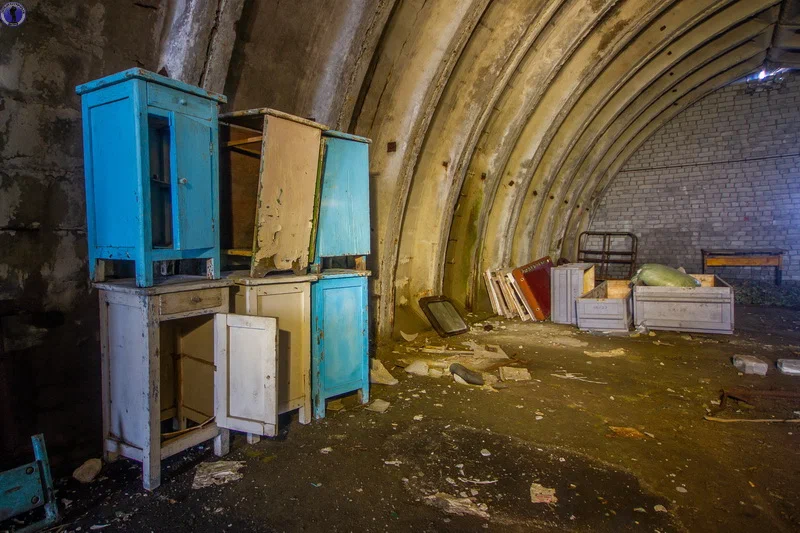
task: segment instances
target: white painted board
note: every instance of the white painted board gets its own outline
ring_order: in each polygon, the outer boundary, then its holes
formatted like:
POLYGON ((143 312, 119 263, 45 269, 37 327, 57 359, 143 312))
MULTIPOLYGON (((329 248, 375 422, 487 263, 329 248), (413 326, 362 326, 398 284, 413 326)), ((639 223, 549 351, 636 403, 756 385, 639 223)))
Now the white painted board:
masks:
POLYGON ((278 399, 276 386, 278 367, 278 327, 276 318, 219 313, 215 317, 215 413, 217 425, 223 428, 258 435, 273 436, 277 434, 278 399))

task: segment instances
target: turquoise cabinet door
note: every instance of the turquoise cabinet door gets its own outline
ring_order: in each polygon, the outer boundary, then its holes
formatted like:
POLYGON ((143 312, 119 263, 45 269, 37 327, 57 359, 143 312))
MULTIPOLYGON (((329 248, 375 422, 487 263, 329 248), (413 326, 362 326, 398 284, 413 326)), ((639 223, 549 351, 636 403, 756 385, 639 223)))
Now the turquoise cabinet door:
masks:
POLYGON ((174 201, 178 208, 173 211, 175 215, 174 227, 177 228, 177 249, 190 250, 214 247, 218 240, 215 233, 217 228, 212 160, 212 129, 210 123, 184 114, 174 113, 175 153, 175 169, 173 176, 174 201))
POLYGON ((320 257, 330 257, 350 255, 368 255, 370 251, 369 174, 369 147, 368 143, 333 137, 326 137, 325 148, 318 230, 317 253, 320 257))
POLYGON ((90 247, 135 248, 140 240, 140 206, 136 200, 141 195, 140 188, 141 167, 136 155, 138 127, 132 92, 128 87, 114 87, 110 94, 89 95, 84 103, 84 140, 86 152, 85 163, 87 206, 87 225, 89 230, 90 247))
POLYGON ((315 415, 320 418, 325 416, 325 399, 341 394, 361 389, 362 400, 366 401, 368 388, 368 338, 367 277, 355 275, 346 277, 322 278, 313 285, 312 300, 312 394, 315 405, 315 415))

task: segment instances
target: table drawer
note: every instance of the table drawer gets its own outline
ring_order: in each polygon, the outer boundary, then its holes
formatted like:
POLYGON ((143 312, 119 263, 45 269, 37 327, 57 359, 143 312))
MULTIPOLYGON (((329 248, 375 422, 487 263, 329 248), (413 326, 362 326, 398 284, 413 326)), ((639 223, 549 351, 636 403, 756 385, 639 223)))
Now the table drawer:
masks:
POLYGON ((188 94, 155 84, 149 84, 147 91, 148 105, 189 115, 207 120, 211 119, 216 102, 188 94))
POLYGON ((188 312, 217 307, 223 304, 224 298, 222 291, 228 289, 219 289, 214 288, 165 294, 160 295, 159 309, 161 315, 167 315, 188 312))

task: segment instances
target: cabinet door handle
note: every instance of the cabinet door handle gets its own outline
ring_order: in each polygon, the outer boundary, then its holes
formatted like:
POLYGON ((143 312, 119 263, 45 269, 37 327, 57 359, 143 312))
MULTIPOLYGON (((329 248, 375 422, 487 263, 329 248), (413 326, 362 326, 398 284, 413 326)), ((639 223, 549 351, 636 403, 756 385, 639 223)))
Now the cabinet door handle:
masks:
POLYGON ((184 185, 187 184, 188 184, 188 179, 184 178, 180 178, 178 181, 179 183, 184 185))

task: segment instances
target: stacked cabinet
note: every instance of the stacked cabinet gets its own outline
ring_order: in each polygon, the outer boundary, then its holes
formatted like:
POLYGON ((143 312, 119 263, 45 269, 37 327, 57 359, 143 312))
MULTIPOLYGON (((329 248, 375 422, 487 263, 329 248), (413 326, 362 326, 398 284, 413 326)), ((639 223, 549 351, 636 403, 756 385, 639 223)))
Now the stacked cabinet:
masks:
POLYGON ((273 271, 292 271, 296 274, 305 274, 312 257, 319 177, 320 139, 325 126, 305 119, 267 108, 231 112, 220 116, 220 132, 222 139, 222 248, 229 264, 249 267, 251 277, 262 277, 273 271))
POLYGON ((161 460, 209 439, 215 439, 215 453, 222 456, 228 451, 229 429, 260 435, 276 435, 278 413, 278 327, 274 318, 229 314, 230 280, 188 280, 175 277, 154 287, 139 289, 131 279, 98 283, 100 306, 104 456, 108 462, 120 455, 143 463, 143 487, 153 489, 160 485, 161 460))
POLYGON ((89 268, 91 277, 96 281, 104 280, 104 261, 113 260, 135 261, 136 284, 140 287, 153 286, 153 262, 186 259, 205 259, 208 278, 219 278, 218 164, 218 141, 217 128, 218 104, 226 102, 226 97, 140 69, 131 69, 77 87, 76 92, 82 96, 82 106, 89 268))
POLYGON ((369 166, 369 139, 334 131, 326 131, 322 137, 322 174, 317 238, 315 249, 315 265, 321 265, 322 259, 346 256, 364 256, 370 254, 369 166))
POLYGON ((321 189, 315 251, 314 270, 320 273, 320 279, 314 283, 312 290, 312 384, 315 417, 325 417, 327 399, 357 390, 363 404, 369 400, 369 359, 368 280, 365 258, 370 252, 369 165, 369 139, 332 131, 325 131, 322 140, 321 189), (329 268, 332 266, 349 266, 352 268, 329 268))
MULTIPOLYGON (((267 276, 263 278, 254 278, 233 273, 226 277, 237 283, 233 287, 233 308, 236 313, 250 315, 272 317, 277 320, 278 332, 278 413, 282 414, 291 411, 298 410, 300 423, 306 424, 311 422, 311 383, 310 379, 311 345, 311 283, 319 278, 315 275, 294 275, 288 274, 267 276)), ((252 442, 258 440, 258 435, 249 434, 248 439, 252 442)))
POLYGON ((361 403, 369 402, 369 336, 367 271, 330 270, 325 272, 313 286, 312 351, 312 391, 315 418, 324 418, 326 413, 326 399, 358 390, 361 403))

